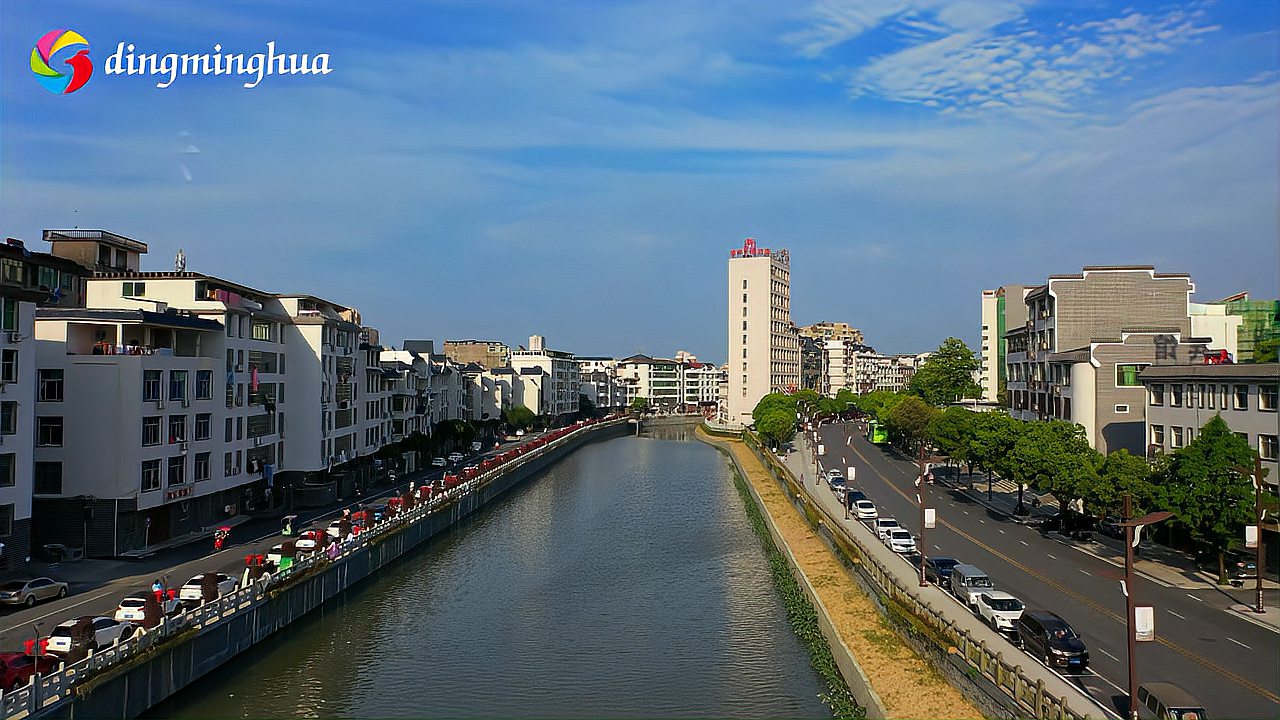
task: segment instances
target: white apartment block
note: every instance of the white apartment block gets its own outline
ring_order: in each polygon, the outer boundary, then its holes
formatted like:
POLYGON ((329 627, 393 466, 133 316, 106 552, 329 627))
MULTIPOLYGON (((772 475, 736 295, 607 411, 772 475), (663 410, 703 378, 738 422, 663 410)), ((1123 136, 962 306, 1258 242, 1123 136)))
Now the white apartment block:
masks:
POLYGON ((725 422, 738 425, 751 424, 754 407, 763 396, 772 392, 794 392, 800 384, 800 353, 798 335, 790 315, 790 278, 789 255, 786 250, 774 252, 767 248, 758 248, 753 239, 747 238, 742 248, 731 250, 728 266, 728 339, 729 392, 725 422))
POLYGON ((639 398, 645 398, 651 408, 666 410, 676 410, 683 402, 682 375, 682 366, 671 359, 657 359, 644 355, 635 355, 618 361, 617 373, 626 390, 628 404, 639 398))
POLYGON ((577 413, 580 387, 579 368, 571 353, 547 349, 543 336, 534 335, 529 338, 529 349, 512 351, 511 366, 522 386, 524 405, 539 415, 557 416, 577 413))
POLYGON ((627 403, 627 387, 617 376, 618 361, 614 358, 602 357, 585 357, 579 356, 575 358, 579 366, 580 390, 598 409, 615 408, 624 408, 627 403))
MULTIPOLYGON (((38 546, 40 537, 33 538, 33 492, 61 492, 62 466, 34 462, 37 421, 37 398, 61 397, 63 377, 59 372, 40 372, 34 332, 37 308, 59 305, 74 306, 82 304, 83 280, 90 272, 78 263, 43 253, 31 253, 20 240, 10 239, 0 247, 0 581, 24 576, 33 545, 38 546)), ((42 422, 46 433, 57 430, 42 422)))
POLYGON ((682 364, 682 384, 683 400, 686 408, 694 406, 704 408, 717 406, 718 402, 720 384, 724 374, 720 367, 713 364, 693 361, 687 364, 682 364))
POLYGON ((998 331, 999 319, 999 298, 996 290, 983 290, 981 296, 981 339, 979 356, 980 364, 977 381, 982 389, 982 400, 989 402, 997 402, 999 394, 999 382, 1003 363, 999 351, 1003 333, 998 331))

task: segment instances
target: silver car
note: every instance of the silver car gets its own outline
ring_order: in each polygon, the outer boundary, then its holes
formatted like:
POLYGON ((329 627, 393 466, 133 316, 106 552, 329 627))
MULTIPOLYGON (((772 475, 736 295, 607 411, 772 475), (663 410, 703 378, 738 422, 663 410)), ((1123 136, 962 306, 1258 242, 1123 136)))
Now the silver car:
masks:
POLYGON ((33 606, 38 602, 51 599, 65 597, 68 593, 68 583, 55 581, 47 577, 40 577, 26 581, 13 581, 0 585, 0 604, 33 606))

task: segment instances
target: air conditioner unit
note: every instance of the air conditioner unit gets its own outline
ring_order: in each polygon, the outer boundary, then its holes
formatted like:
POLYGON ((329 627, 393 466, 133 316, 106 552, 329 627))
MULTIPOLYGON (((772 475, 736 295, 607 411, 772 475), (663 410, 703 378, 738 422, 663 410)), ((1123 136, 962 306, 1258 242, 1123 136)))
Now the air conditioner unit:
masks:
POLYGON ((26 338, 18 331, 7 331, 7 338, 10 343, 19 343, 26 338))
POLYGON ((181 441, 179 445, 180 445, 180 453, 184 455, 188 453, 189 449, 189 443, 185 441, 181 441))

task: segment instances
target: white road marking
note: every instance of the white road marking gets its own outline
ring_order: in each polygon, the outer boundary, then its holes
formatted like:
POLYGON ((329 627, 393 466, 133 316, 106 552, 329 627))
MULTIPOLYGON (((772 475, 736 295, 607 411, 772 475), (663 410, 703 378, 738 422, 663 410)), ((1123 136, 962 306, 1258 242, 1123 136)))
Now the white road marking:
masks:
POLYGON ((966 510, 962 510, 963 513, 967 515, 970 513, 966 510))
POLYGON ((1099 651, 1118 662, 1121 660, 1119 658, 1106 651, 1105 649, 1099 648, 1099 651))
POLYGON ((1169 613, 1181 619, 1185 620, 1188 619, 1184 616, 1172 610, 1167 610, 1169 613))
POLYGON ((985 524, 985 520, 984 520, 980 518, 979 521, 981 524, 985 524))
POLYGON ((1022 545, 1030 547, 1029 546, 1029 544, 1027 542, 1023 541, 1019 541, 1022 545))
POLYGON ((934 549, 939 550, 941 549, 937 544, 933 545, 934 549))
POLYGON ((1002 534, 1007 534, 1005 530, 1003 529, 998 529, 998 531, 1002 534))
POLYGON ((1189 593, 1186 593, 1187 597, 1189 597, 1197 601, 1202 602, 1203 602, 1203 599, 1189 593))
POLYGON ((1051 554, 1049 553, 1045 553, 1046 555, 1047 556, 1055 560, 1057 560, 1057 558, 1051 554))
POLYGON ((1236 644, 1251 650, 1253 649, 1249 646, 1232 638, 1228 637, 1226 639, 1236 644))
POLYGON ((1083 574, 1090 575, 1092 574, 1088 571, 1083 569, 1079 569, 1077 570, 1083 574))

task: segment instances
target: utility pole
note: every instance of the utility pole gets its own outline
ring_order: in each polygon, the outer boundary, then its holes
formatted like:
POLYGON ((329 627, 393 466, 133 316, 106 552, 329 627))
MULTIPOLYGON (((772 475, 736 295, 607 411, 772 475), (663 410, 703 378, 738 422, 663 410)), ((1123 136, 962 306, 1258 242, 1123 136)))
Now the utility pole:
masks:
POLYGON ((1254 452, 1254 466, 1251 470, 1244 467, 1235 467, 1236 471, 1250 477, 1255 489, 1255 582, 1256 592, 1254 612, 1260 614, 1265 613, 1263 589, 1263 556, 1262 525, 1265 515, 1262 505, 1262 497, 1263 481, 1270 470, 1262 467, 1260 453, 1254 452))
POLYGON ((928 447, 923 438, 919 443, 917 463, 916 498, 919 510, 919 541, 917 547, 919 558, 919 587, 927 587, 926 562, 925 543, 927 519, 926 504, 926 477, 928 464, 942 460, 943 456, 929 456, 928 447))
POLYGON ((1128 668, 1128 690, 1129 706, 1127 716, 1129 720, 1138 720, 1136 655, 1137 639, 1136 631, 1137 627, 1134 574, 1134 550, 1139 541, 1142 527, 1172 517, 1173 513, 1165 511, 1152 513, 1137 519, 1132 519, 1132 503, 1131 494, 1125 492, 1122 509, 1125 538, 1125 561, 1122 585, 1126 601, 1126 617, 1128 668))

